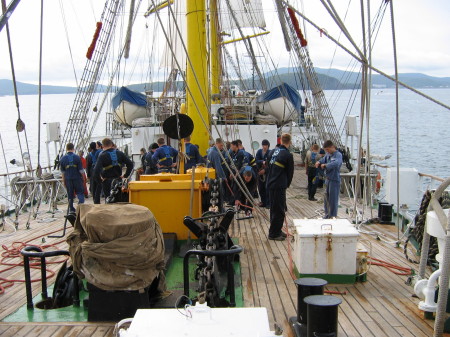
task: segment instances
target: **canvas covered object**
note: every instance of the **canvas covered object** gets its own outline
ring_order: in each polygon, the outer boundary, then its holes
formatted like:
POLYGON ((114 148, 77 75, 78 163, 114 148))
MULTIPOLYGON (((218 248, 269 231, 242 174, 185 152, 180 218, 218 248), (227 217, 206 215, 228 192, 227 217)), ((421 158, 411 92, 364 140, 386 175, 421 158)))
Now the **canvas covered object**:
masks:
MULTIPOLYGON (((146 207, 132 204, 103 204, 99 205, 81 204, 78 208, 74 231, 68 236, 69 249, 75 271, 79 277, 84 278, 90 283, 103 290, 138 290, 148 287, 157 276, 164 280, 163 272, 164 266, 164 241, 161 229, 153 215, 146 207)), ((164 288, 160 283, 159 288, 164 288)))

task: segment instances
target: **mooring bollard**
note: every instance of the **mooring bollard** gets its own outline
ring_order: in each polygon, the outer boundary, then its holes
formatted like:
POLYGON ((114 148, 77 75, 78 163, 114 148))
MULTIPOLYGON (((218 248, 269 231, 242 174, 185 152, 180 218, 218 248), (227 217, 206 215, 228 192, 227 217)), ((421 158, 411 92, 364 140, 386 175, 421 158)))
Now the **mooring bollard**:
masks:
POLYGON ((307 306, 304 300, 307 297, 313 295, 323 295, 324 291, 324 287, 327 283, 327 281, 322 279, 316 278, 301 278, 294 281, 297 286, 297 317, 290 317, 289 322, 292 328, 294 333, 297 337, 302 336, 306 336, 307 314, 307 306))
POLYGON ((305 298, 304 301, 307 306, 307 337, 336 337, 338 333, 338 307, 342 302, 341 298, 329 295, 313 295, 305 298))

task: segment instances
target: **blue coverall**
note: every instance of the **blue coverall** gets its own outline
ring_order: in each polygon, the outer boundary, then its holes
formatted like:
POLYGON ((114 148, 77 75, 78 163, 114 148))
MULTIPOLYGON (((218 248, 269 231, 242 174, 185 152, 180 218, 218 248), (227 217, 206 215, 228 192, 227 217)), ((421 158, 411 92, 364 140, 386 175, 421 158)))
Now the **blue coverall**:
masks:
POLYGON ((327 153, 322 159, 318 160, 320 164, 326 164, 325 171, 326 181, 325 179, 326 188, 324 200, 324 207, 325 213, 324 218, 327 219, 334 217, 337 217, 338 207, 340 188, 340 170, 342 163, 342 154, 337 150, 332 154, 327 153))

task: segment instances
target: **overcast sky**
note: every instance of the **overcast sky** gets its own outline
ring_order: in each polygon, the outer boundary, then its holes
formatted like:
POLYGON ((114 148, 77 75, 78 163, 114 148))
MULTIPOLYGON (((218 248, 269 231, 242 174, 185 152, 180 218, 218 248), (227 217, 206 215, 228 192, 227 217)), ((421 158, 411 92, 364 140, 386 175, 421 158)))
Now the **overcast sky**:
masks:
MULTIPOLYGON (((450 0, 394 0, 395 19, 398 55, 399 72, 418 72, 441 77, 450 77, 450 21, 448 17, 450 10, 450 0)), ((104 4, 102 0, 44 0, 44 23, 43 84, 75 86, 75 82, 65 29, 63 23, 61 8, 63 4, 69 39, 78 78, 80 78, 85 62, 85 55, 95 30, 95 23, 100 17, 104 4)), ((40 0, 22 0, 9 20, 10 26, 16 78, 20 82, 38 83, 40 0)), ((315 67, 348 69, 349 61, 344 52, 337 51, 333 58, 335 47, 315 29, 307 24, 306 30, 310 54, 315 67)), ((373 65, 390 74, 393 73, 392 43, 390 27, 390 14, 387 10, 383 26, 378 34, 373 56, 373 65)), ((289 66, 289 57, 284 47, 277 17, 273 9, 272 0, 263 0, 268 30, 272 31, 267 38, 278 66, 289 66)), ((304 13, 333 36, 339 38, 339 32, 322 7, 319 0, 304 1, 304 13)), ((146 21, 141 17, 133 30, 132 54, 149 47, 154 39, 151 27, 145 28, 146 21), (143 36, 138 30, 147 31, 143 36)), ((0 32, 0 79, 11 79, 11 71, 5 29, 0 32)), ((361 41, 360 26, 360 13, 356 7, 348 12, 346 22, 357 44, 361 41)), ((337 10, 343 19, 348 4, 347 0, 334 1, 337 10)), ((375 13, 384 0, 372 1, 372 17, 375 13)), ((144 0, 140 12, 144 12, 150 1, 144 0)), ((134 66, 145 72, 143 63, 134 66)), ((341 36, 340 40, 348 47, 349 43, 341 36)), ((360 1, 353 0, 351 6, 358 5, 360 1)), ((301 8, 301 1, 291 2, 301 8)), ((128 19, 125 14, 124 22, 128 19)))

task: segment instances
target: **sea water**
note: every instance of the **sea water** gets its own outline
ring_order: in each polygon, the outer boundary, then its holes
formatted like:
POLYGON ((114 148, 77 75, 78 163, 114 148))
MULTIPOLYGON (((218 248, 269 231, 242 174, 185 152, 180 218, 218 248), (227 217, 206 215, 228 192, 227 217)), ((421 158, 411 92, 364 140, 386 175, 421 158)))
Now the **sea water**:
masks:
MULTIPOLYGON (((399 97, 399 117, 400 133, 399 138, 401 167, 414 167, 420 172, 445 178, 450 176, 450 147, 448 143, 448 137, 450 129, 450 111, 406 89, 401 89, 399 97)), ((54 122, 60 122, 62 135, 65 129, 72 106, 75 94, 42 95, 41 124, 38 126, 38 95, 24 95, 19 97, 20 115, 26 126, 29 151, 26 146, 25 137, 23 132, 18 135, 16 131, 16 123, 18 115, 14 96, 6 96, 0 97, 1 116, 0 129, 0 134, 3 146, 0 163, 0 173, 6 173, 5 160, 10 172, 20 170, 17 166, 12 165, 8 162, 13 159, 21 160, 19 140, 22 147, 22 152, 30 152, 33 166, 36 167, 38 156, 38 128, 41 127, 40 144, 40 166, 48 165, 46 143, 47 137, 45 123, 54 122)), ((395 89, 373 89, 371 93, 372 99, 370 114, 370 141, 371 153, 383 156, 392 155, 390 159, 380 162, 385 165, 396 166, 396 122, 395 89)), ((355 94, 350 90, 341 91, 324 91, 335 119, 336 124, 343 135, 344 119, 345 115, 350 113, 359 116, 359 94, 352 103, 351 97, 355 94)), ((424 89, 423 92, 450 106, 450 88, 424 89)), ((106 117, 100 117, 94 131, 94 136, 100 137, 105 134, 106 117)), ((55 157, 53 144, 49 144, 50 152, 50 165, 55 157)))

